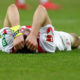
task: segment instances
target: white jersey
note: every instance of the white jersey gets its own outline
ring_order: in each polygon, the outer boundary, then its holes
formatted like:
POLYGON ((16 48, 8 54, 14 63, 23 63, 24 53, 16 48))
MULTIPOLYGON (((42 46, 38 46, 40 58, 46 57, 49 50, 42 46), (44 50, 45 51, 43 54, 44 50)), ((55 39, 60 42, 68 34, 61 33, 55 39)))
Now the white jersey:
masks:
POLYGON ((54 27, 51 25, 47 25, 43 27, 40 29, 40 32, 38 38, 38 42, 39 40, 38 45, 38 52, 52 52, 50 53, 55 52, 56 48, 54 41, 54 27))
MULTIPOLYGON (((67 51, 71 51, 71 46, 74 42, 74 40, 72 36, 68 33, 60 31, 55 31, 53 26, 52 25, 48 25, 43 27, 40 29, 39 44, 43 50, 41 52, 43 51, 46 52, 55 52, 57 50, 62 51, 66 50, 67 51)), ((40 52, 39 50, 37 51, 40 52)))
MULTIPOLYGON (((73 41, 73 39, 71 35, 67 33, 58 31, 54 31, 54 27, 53 26, 49 24, 50 25, 47 25, 41 28, 37 38, 38 46, 37 50, 35 51, 38 52, 51 52, 52 53, 56 51, 57 50, 61 50, 59 51, 66 50, 70 51, 71 49, 71 44, 73 41)), ((14 39, 12 31, 11 32, 10 28, 6 27, 6 28, 1 29, 0 34, 1 32, 0 46, 0 50, 3 50, 1 51, 9 53, 13 52, 13 41, 14 39)), ((31 27, 27 26, 22 26, 20 29, 20 31, 25 29, 26 28, 30 29, 31 31, 31 27)))
POLYGON ((7 27, 0 30, 1 37, 0 40, 0 50, 4 51, 2 52, 6 52, 9 53, 13 51, 11 51, 13 47, 13 38, 12 33, 10 29, 10 28, 7 27))
POLYGON ((67 51, 71 51, 71 46, 74 42, 74 38, 68 33, 60 31, 54 31, 54 35, 55 41, 54 42, 56 46, 56 50, 62 51, 66 50, 67 51))

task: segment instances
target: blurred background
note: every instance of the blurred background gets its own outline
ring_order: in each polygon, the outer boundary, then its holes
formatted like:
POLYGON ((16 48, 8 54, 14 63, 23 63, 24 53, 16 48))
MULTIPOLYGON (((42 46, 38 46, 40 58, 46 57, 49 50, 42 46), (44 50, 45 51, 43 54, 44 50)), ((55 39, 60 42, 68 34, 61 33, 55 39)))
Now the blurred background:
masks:
MULTIPOLYGON (((52 0, 49 2, 55 3, 55 4, 60 6, 60 9, 47 10, 50 17, 52 21, 52 23, 55 27, 56 30, 59 30, 69 32, 74 32, 78 34, 79 36, 80 34, 80 30, 79 32, 80 26, 80 0, 52 0)), ((21 25, 31 25, 32 23, 33 14, 35 10, 39 4, 39 0, 25 0, 25 4, 30 6, 29 7, 28 9, 19 9, 20 15, 21 25)), ((3 26, 3 23, 5 15, 6 15, 6 11, 9 5, 13 3, 17 4, 16 1, 17 0, 0 0, 0 28, 4 27, 3 26)))

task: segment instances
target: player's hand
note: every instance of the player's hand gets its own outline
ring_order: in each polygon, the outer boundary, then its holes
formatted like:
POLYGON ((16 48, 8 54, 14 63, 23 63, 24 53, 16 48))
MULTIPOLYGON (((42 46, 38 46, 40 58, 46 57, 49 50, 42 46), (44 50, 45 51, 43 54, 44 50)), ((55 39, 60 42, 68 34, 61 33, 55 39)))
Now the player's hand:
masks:
POLYGON ((25 41, 25 43, 28 49, 33 50, 31 51, 35 51, 37 48, 37 41, 36 37, 32 34, 29 34, 25 41))
POLYGON ((14 50, 17 51, 23 48, 24 46, 24 40, 23 35, 19 35, 21 36, 17 36, 14 40, 13 42, 14 50))

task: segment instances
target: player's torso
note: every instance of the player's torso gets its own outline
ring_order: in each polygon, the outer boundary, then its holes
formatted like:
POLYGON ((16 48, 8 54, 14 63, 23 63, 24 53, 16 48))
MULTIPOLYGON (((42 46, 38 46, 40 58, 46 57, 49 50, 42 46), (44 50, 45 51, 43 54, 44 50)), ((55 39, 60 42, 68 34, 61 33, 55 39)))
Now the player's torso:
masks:
MULTIPOLYGON (((36 51, 37 52, 55 52, 55 48, 54 39, 54 29, 52 25, 47 25, 41 28, 37 38, 38 47, 36 51)), ((9 50, 13 48, 13 38, 15 38, 15 37, 20 35, 20 33, 24 31, 26 28, 32 30, 32 27, 30 26, 17 26, 10 28, 11 29, 7 28, 6 29, 6 30, 8 33, 2 33, 6 35, 6 37, 5 37, 7 41, 7 45, 2 47, 4 50, 2 51, 6 52, 7 52, 7 49, 9 49, 8 53, 9 52, 13 50, 9 50), (12 34, 8 34, 9 32, 12 34), (8 37, 7 38, 7 36, 8 36, 8 37), (5 50, 6 48, 6 51, 5 50)), ((5 32, 5 29, 3 29, 3 32, 5 32)), ((2 35, 2 37, 3 37, 3 36, 2 35)))
MULTIPOLYGON (((41 28, 38 34, 37 38, 38 48, 37 47, 36 52, 55 52, 55 48, 54 39, 54 27, 53 26, 49 24, 50 25, 47 25, 41 28)), ((19 28, 19 32, 23 32, 25 29, 29 29, 32 30, 32 26, 22 26, 19 28)))
MULTIPOLYGON (((37 38, 38 48, 37 47, 36 52, 55 52, 55 48, 54 39, 54 27, 53 26, 49 24, 50 25, 47 25, 41 28, 38 34, 37 38)), ((19 27, 19 32, 23 32, 25 29, 29 29, 32 30, 32 26, 23 26, 19 27)))

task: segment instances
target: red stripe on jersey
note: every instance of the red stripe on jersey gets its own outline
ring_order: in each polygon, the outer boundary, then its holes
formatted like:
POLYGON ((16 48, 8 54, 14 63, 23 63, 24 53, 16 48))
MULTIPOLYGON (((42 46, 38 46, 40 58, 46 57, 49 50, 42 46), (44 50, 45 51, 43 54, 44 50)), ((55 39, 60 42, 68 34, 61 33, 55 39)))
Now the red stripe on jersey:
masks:
POLYGON ((51 35, 47 35, 46 41, 53 42, 53 36, 51 35))
POLYGON ((24 28, 21 28, 21 30, 24 30, 24 28))
POLYGON ((37 39, 38 45, 38 52, 41 52, 39 53, 43 52, 44 53, 45 52, 39 44, 39 39, 37 39))
POLYGON ((26 28, 32 28, 32 26, 26 26, 26 28))
POLYGON ((51 32, 49 31, 53 32, 53 30, 50 26, 47 30, 47 33, 51 32))
POLYGON ((5 34, 7 34, 7 30, 5 28, 3 32, 5 34))
POLYGON ((47 35, 47 38, 52 38, 52 35, 47 35))

